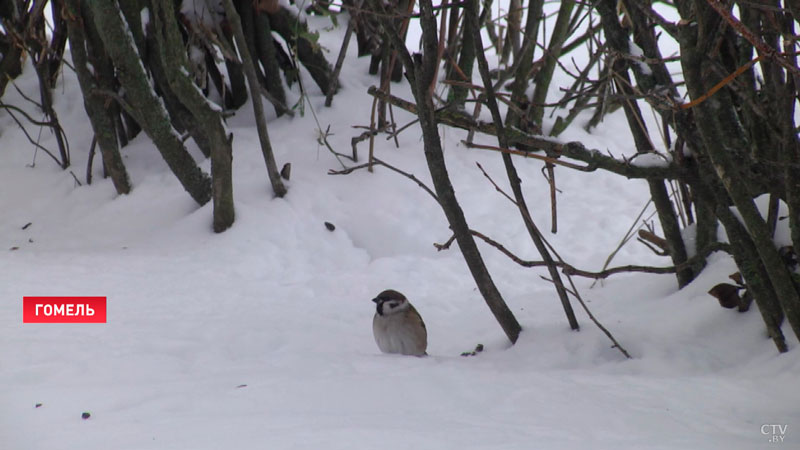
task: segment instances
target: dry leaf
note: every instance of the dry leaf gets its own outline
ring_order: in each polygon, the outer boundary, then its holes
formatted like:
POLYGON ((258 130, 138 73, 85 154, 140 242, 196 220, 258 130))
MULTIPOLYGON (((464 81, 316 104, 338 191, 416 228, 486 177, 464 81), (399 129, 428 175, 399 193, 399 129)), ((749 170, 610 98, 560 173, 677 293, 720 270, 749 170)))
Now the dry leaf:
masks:
POLYGON ((741 300, 738 292, 740 288, 738 286, 726 283, 722 283, 713 287, 708 293, 717 298, 722 307, 730 309, 739 307, 741 303, 741 300))
POLYGON ((254 0, 253 3, 254 7, 260 12, 265 12, 271 14, 275 13, 279 10, 280 6, 278 0, 254 0))

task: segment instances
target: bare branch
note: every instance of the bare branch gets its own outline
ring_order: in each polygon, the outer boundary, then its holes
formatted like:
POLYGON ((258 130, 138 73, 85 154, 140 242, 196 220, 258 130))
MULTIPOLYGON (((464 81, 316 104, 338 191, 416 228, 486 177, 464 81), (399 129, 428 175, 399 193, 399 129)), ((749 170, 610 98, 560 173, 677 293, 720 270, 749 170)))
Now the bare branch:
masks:
MULTIPOLYGON (((522 145, 533 150, 542 150, 552 157, 558 156, 567 157, 587 163, 587 168, 592 170, 601 169, 621 175, 631 179, 674 179, 679 178, 686 179, 690 178, 690 173, 684 168, 677 166, 674 162, 658 166, 645 167, 632 164, 628 161, 620 160, 603 154, 600 150, 587 148, 583 143, 577 141, 562 143, 550 138, 525 133, 515 128, 506 127, 504 131, 509 143, 513 145, 522 145)), ((449 109, 441 109, 436 111, 436 119, 438 123, 443 124, 470 131, 475 131, 494 136, 498 135, 493 123, 476 120, 466 113, 449 109)), ((412 113, 417 113, 416 105, 407 101, 379 90, 374 87, 369 87, 368 94, 384 99, 389 103, 412 113)))
POLYGON ((372 163, 366 163, 337 171, 332 169, 327 173, 330 175, 346 175, 360 169, 368 168, 372 165, 381 165, 412 180, 420 187, 424 190, 439 204, 439 201, 437 196, 432 189, 427 186, 414 175, 397 168, 375 157, 372 158, 372 163))
POLYGON ((707 0, 708 4, 743 37, 753 45, 757 49, 761 56, 769 57, 795 76, 800 76, 800 71, 797 67, 780 55, 778 51, 768 45, 758 37, 745 25, 731 14, 730 10, 719 0, 707 0))

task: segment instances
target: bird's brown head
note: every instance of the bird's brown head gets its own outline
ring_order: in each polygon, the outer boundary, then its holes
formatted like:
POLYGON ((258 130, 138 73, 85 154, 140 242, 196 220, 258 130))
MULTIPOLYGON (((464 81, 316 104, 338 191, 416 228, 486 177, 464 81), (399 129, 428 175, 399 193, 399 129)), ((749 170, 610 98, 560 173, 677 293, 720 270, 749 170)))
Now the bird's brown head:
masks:
POLYGON ((408 308, 409 304, 405 296, 396 290, 389 289, 383 291, 376 297, 371 300, 376 303, 376 310, 378 315, 387 315, 402 311, 408 308))

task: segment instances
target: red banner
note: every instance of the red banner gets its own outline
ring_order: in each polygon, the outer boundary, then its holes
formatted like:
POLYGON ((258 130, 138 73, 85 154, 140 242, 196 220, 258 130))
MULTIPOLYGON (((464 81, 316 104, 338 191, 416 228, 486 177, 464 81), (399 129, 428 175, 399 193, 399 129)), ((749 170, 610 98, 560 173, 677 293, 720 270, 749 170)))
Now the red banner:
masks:
POLYGON ((23 297, 23 323, 106 323, 106 297, 27 297, 23 297))

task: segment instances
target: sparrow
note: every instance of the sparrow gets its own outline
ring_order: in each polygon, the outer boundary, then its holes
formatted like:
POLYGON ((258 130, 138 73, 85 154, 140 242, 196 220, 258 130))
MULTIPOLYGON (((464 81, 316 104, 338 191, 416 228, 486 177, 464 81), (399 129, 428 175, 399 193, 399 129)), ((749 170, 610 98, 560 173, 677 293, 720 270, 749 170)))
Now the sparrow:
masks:
POLYGON ((376 312, 373 319, 373 331, 375 340, 380 350, 385 353, 398 353, 406 355, 422 356, 426 355, 427 341, 427 332, 422 317, 404 295, 397 291, 389 289, 382 292, 371 301, 376 302, 376 312))

